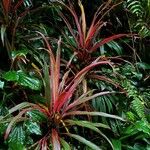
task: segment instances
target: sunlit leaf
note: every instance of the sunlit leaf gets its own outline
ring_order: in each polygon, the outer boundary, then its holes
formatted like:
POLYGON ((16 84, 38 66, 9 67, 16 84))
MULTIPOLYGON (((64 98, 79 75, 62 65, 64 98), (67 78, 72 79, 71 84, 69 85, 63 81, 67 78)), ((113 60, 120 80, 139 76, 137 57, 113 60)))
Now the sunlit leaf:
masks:
POLYGON ((0 81, 0 89, 3 89, 4 87, 4 82, 2 81, 0 81))
POLYGON ((4 42, 5 36, 6 26, 2 25, 1 28, 1 39, 3 46, 4 44, 5 40, 4 42))
POLYGON ((39 90, 41 88, 41 84, 40 80, 34 77, 32 77, 26 74, 20 70, 21 71, 12 71, 6 72, 3 76, 4 79, 8 81, 14 81, 18 83, 18 84, 29 88, 35 90, 39 90))
POLYGON ((40 126, 35 122, 30 121, 26 121, 25 125, 26 127, 28 132, 33 134, 40 135, 42 134, 40 128, 40 126))

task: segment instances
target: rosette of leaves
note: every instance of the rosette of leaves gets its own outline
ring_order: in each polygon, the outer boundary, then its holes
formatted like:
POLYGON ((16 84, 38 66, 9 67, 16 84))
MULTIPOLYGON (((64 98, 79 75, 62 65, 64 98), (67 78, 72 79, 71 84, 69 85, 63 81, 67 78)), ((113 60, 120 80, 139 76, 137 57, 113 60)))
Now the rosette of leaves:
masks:
POLYGON ((109 126, 98 122, 99 123, 92 122, 92 120, 87 120, 88 116, 99 116, 108 117, 124 121, 121 117, 110 114, 88 110, 85 110, 84 103, 97 97, 103 95, 114 93, 114 91, 105 91, 96 93, 92 90, 86 91, 82 90, 84 86, 81 84, 84 79, 85 75, 92 69, 97 66, 111 63, 108 61, 100 61, 97 59, 73 76, 70 77, 70 71, 65 72, 64 70, 61 70, 60 52, 60 48, 61 40, 58 41, 58 48, 55 56, 46 38, 43 34, 39 33, 43 38, 45 42, 47 47, 46 51, 48 52, 50 61, 49 66, 44 60, 43 69, 43 78, 42 78, 44 86, 44 101, 35 101, 35 103, 25 102, 19 104, 9 109, 7 115, 2 115, 0 118, 0 124, 8 123, 8 125, 4 135, 4 139, 10 144, 12 149, 13 143, 18 143, 18 148, 24 149, 25 147, 29 149, 48 149, 52 148, 53 150, 81 148, 83 143, 84 144, 94 150, 100 150, 101 146, 96 145, 93 141, 91 137, 95 138, 93 132, 97 133, 96 137, 99 135, 105 139, 109 143, 113 150, 114 149, 111 142, 107 137, 100 129, 103 128, 110 130, 109 126), (81 143, 78 148, 75 143, 74 145, 74 140, 78 140, 78 143, 81 143), (90 136, 87 135, 88 131, 92 132, 90 136), (25 139, 28 139, 29 142, 25 143, 25 139), (63 71, 63 74, 60 72, 63 71), (80 92, 77 90, 81 90, 80 92))

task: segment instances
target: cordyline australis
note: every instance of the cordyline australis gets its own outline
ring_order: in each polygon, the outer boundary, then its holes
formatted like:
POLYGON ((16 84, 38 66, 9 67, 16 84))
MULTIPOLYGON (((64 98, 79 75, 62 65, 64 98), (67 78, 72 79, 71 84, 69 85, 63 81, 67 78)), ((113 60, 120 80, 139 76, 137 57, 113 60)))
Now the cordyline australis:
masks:
POLYGON ((14 116, 10 122, 6 130, 4 138, 7 139, 11 131, 13 126, 18 122, 24 120, 22 119, 27 119, 25 114, 30 111, 35 110, 39 111, 46 116, 47 120, 47 131, 45 135, 38 141, 34 144, 29 147, 29 149, 33 149, 39 148, 37 149, 45 150, 49 149, 49 145, 52 145, 53 150, 59 150, 63 147, 65 150, 72 149, 70 143, 72 141, 67 139, 73 138, 95 150, 99 150, 102 149, 84 137, 80 136, 80 133, 72 133, 71 127, 76 126, 86 128, 99 134, 109 142, 113 150, 112 142, 100 131, 99 127, 104 127, 110 129, 108 126, 100 123, 92 123, 91 121, 87 121, 79 119, 75 116, 99 116, 108 117, 124 121, 121 117, 101 112, 89 111, 85 110, 82 106, 84 103, 98 96, 114 93, 114 91, 106 91, 93 94, 93 90, 84 92, 84 93, 77 97, 73 97, 76 93, 78 86, 82 86, 81 82, 89 71, 90 70, 99 65, 110 65, 110 61, 100 61, 97 59, 77 73, 74 77, 70 82, 66 82, 69 74, 69 71, 66 72, 60 80, 60 50, 61 38, 58 42, 58 46, 56 54, 56 58, 54 55, 50 45, 45 37, 42 33, 38 32, 43 38, 46 44, 48 53, 50 57, 50 71, 44 71, 45 76, 49 77, 49 80, 44 80, 45 93, 49 93, 47 97, 45 94, 46 100, 47 98, 47 103, 43 104, 39 103, 34 103, 24 102, 14 107, 9 110, 9 114, 6 116, 1 118, 0 121, 4 119, 9 115, 19 110, 18 115, 14 116))
POLYGON ((81 12, 81 16, 79 18, 76 11, 73 5, 73 2, 69 0, 68 1, 68 5, 62 2, 57 0, 58 3, 62 6, 68 10, 73 17, 75 25, 75 29, 73 24, 72 26, 68 18, 60 11, 58 12, 61 17, 64 21, 66 25, 74 40, 75 45, 70 41, 69 36, 64 33, 63 34, 67 42, 66 44, 74 51, 79 60, 87 60, 91 53, 95 52, 97 49, 98 48, 107 43, 108 43, 113 40, 126 36, 131 36, 131 34, 116 34, 109 37, 103 39, 103 40, 95 42, 95 40, 99 33, 101 28, 106 25, 106 22, 103 21, 104 16, 115 7, 120 4, 120 3, 112 5, 112 0, 108 0, 107 2, 102 4, 97 10, 93 17, 93 19, 89 28, 87 28, 86 18, 86 14, 85 13, 84 8, 80 0, 78 0, 78 4, 80 8, 81 12))

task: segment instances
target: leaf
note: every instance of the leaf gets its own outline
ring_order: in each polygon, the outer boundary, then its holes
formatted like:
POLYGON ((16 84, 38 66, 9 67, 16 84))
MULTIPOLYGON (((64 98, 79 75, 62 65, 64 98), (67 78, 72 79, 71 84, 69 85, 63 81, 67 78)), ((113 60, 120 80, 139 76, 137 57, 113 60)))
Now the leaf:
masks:
POLYGON ((115 150, 122 150, 121 147, 121 142, 122 141, 118 140, 113 139, 112 142, 113 145, 115 150))
POLYGON ((78 0, 78 5, 80 6, 81 12, 82 28, 82 30, 84 37, 84 41, 86 38, 86 20, 84 8, 80 0, 78 0))
POLYGON ((63 139, 61 137, 60 141, 62 145, 63 149, 64 150, 71 150, 71 148, 69 144, 63 139))
POLYGON ((3 89, 4 87, 4 82, 0 80, 0 89, 3 89))
POLYGON ((93 143, 78 135, 74 134, 67 133, 66 135, 67 135, 73 138, 86 145, 90 147, 91 149, 96 150, 100 150, 102 149, 93 143))
POLYGON ((30 121, 26 121, 25 125, 27 129, 27 130, 29 133, 37 135, 41 135, 42 134, 40 128, 40 126, 35 122, 30 121))
POLYGON ((67 106, 66 111, 74 107, 86 102, 95 98, 99 96, 110 94, 115 92, 114 91, 110 92, 108 91, 104 91, 106 92, 101 92, 88 97, 79 98, 69 105, 67 106))
POLYGON ((102 112, 95 112, 81 111, 73 111, 71 112, 65 113, 64 116, 75 115, 86 115, 95 116, 99 116, 111 118, 116 119, 123 121, 126 121, 124 119, 118 116, 109 114, 102 112))
POLYGON ((41 83, 39 79, 32 77, 28 76, 24 73, 22 72, 18 72, 19 76, 19 78, 18 83, 23 86, 29 87, 31 89, 36 90, 40 90, 41 88, 41 83))
POLYGON ((1 40, 4 47, 5 42, 4 39, 5 38, 6 26, 2 25, 1 28, 1 40))
POLYGON ((146 63, 142 62, 138 62, 140 63, 136 63, 136 64, 138 68, 146 70, 150 69, 150 65, 146 63))
POLYGON ((52 140, 53 150, 60 150, 61 149, 60 144, 58 133, 55 129, 52 129, 52 140))
POLYGON ((4 79, 8 81, 18 81, 19 80, 19 76, 16 71, 8 71, 10 72, 6 72, 3 76, 4 79))
POLYGON ((27 114, 31 119, 31 120, 35 122, 40 122, 38 123, 46 121, 47 118, 46 117, 44 114, 37 110, 34 110, 27 112, 27 114))
MULTIPOLYGON (((92 53, 94 51, 101 46, 112 41, 113 40, 117 39, 122 37, 129 36, 129 34, 115 34, 117 35, 113 35, 104 39, 103 40, 96 43, 90 50, 92 53)), ((131 35, 130 34, 130 36, 131 36, 131 35)))
POLYGON ((11 0, 2 0, 4 9, 6 13, 7 15, 8 13, 10 8, 11 2, 11 0))
POLYGON ((67 124, 68 123, 72 125, 77 125, 83 127, 88 128, 98 133, 106 139, 111 146, 113 150, 114 149, 112 144, 110 140, 96 127, 104 127, 110 129, 107 125, 102 124, 98 123, 93 123, 88 121, 84 121, 80 120, 81 121, 77 120, 67 120, 67 124))
POLYGON ((24 133, 23 128, 21 125, 17 125, 19 126, 14 127, 12 131, 9 136, 9 141, 8 139, 9 146, 11 149, 12 150, 25 150, 25 149, 23 145, 25 141, 25 131, 24 133))
POLYGON ((27 87, 33 90, 40 90, 41 88, 41 84, 40 80, 34 77, 31 77, 27 75, 23 72, 20 70, 19 71, 15 72, 17 71, 12 71, 6 72, 3 76, 4 79, 8 81, 15 81, 20 85, 27 87))
POLYGON ((9 110, 9 114, 14 113, 14 112, 25 108, 33 106, 32 105, 32 104, 28 102, 24 102, 22 103, 21 103, 15 106, 10 109, 9 110))
POLYGON ((122 53, 122 48, 118 43, 114 41, 109 41, 111 42, 106 43, 110 48, 115 50, 118 55, 121 55, 122 53))
POLYGON ((25 56, 24 57, 27 55, 28 51, 27 49, 21 49, 23 50, 19 50, 15 51, 17 50, 12 51, 11 55, 13 60, 14 59, 17 57, 25 56))

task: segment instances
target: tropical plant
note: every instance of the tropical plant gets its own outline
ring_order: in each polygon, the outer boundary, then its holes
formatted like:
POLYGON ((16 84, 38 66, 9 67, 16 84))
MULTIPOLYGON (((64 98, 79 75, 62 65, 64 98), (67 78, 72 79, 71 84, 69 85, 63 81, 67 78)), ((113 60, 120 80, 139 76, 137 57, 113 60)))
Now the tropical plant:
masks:
POLYGON ((115 148, 120 150, 123 149, 138 149, 136 150, 145 149, 149 149, 149 133, 150 129, 149 122, 149 104, 147 100, 148 96, 149 86, 144 85, 146 86, 141 85, 145 82, 145 78, 140 69, 144 69, 148 68, 149 65, 144 63, 137 63, 136 66, 137 66, 139 70, 136 69, 133 64, 128 64, 124 65, 117 70, 116 70, 119 74, 117 75, 120 82, 126 92, 126 96, 125 97, 121 96, 123 103, 119 101, 119 107, 121 108, 120 113, 122 112, 126 117, 128 121, 124 124, 118 124, 118 135, 112 141, 113 144, 115 148))
MULTIPOLYGON (((71 149, 73 143, 69 140, 71 138, 75 139, 93 149, 102 149, 94 144, 91 139, 86 139, 83 135, 79 135, 80 133, 78 127, 86 128, 96 132, 106 139, 110 144, 113 147, 110 141, 101 131, 98 127, 105 128, 109 128, 108 126, 101 123, 94 123, 85 119, 88 117, 80 117, 83 116, 100 116, 123 120, 121 117, 120 117, 102 112, 97 112, 84 109, 84 103, 94 98, 99 96, 108 94, 115 93, 114 91, 106 91, 95 93, 94 90, 86 91, 82 90, 79 87, 88 71, 95 67, 99 65, 110 65, 110 61, 100 61, 97 59, 90 64, 79 72, 72 78, 69 77, 69 71, 65 72, 60 81, 60 76, 63 74, 60 74, 60 46, 61 40, 58 41, 58 48, 56 54, 56 59, 53 53, 51 47, 43 34, 39 33, 43 38, 45 42, 47 47, 46 51, 49 53, 50 59, 50 63, 49 70, 46 66, 46 61, 43 66, 45 68, 43 71, 44 76, 43 80, 45 92, 44 97, 45 101, 38 102, 32 103, 28 102, 24 102, 17 105, 8 110, 8 114, 3 116, 1 114, 1 124, 2 126, 5 122, 5 126, 7 122, 8 125, 4 136, 5 140, 9 138, 8 142, 11 146, 14 141, 14 135, 18 133, 18 145, 24 147, 25 133, 24 129, 29 130, 30 134, 34 133, 37 134, 42 134, 39 139, 34 143, 30 144, 29 149, 48 149, 52 146, 54 150, 63 148, 66 149, 71 149), (44 119, 40 120, 35 118, 33 114, 38 112, 44 119), (82 91, 78 92, 82 94, 79 95, 77 94, 78 88, 82 91), (40 130, 39 128, 43 126, 46 129, 40 130), (50 74, 48 73, 50 68, 50 74), (23 121, 23 127, 21 124, 23 121), (31 122, 28 120, 31 119, 31 122)), ((73 147, 77 147, 74 144, 73 147)))
POLYGON ((126 3, 126 7, 130 14, 131 12, 132 16, 132 17, 129 18, 130 23, 131 25, 131 29, 132 27, 133 31, 137 31, 142 38, 149 37, 150 35, 150 30, 149 26, 150 20, 149 21, 150 15, 150 4, 149 0, 141 0, 143 1, 137 0, 127 0, 126 3))
POLYGON ((66 31, 67 35, 63 32, 62 32, 66 40, 66 46, 74 52, 74 56, 78 56, 76 57, 81 61, 87 60, 87 62, 91 58, 91 54, 96 51, 99 47, 116 39, 126 36, 128 36, 128 34, 116 34, 98 41, 96 41, 96 37, 97 37, 102 27, 103 27, 107 24, 106 23, 103 19, 105 15, 120 3, 116 4, 112 5, 112 4, 111 0, 107 1, 107 2, 102 4, 97 10, 93 17, 90 27, 87 27, 86 19, 86 15, 84 9, 84 8, 80 0, 78 2, 79 7, 81 12, 81 14, 78 18, 78 14, 73 4, 74 3, 69 0, 68 0, 68 4, 66 4, 61 1, 57 1, 62 7, 67 9, 70 13, 73 18, 74 23, 73 26, 70 22, 69 18, 67 18, 67 15, 66 15, 60 11, 57 10, 59 14, 65 23, 67 27, 68 31, 66 31), (68 32, 69 30, 70 34, 68 32))

